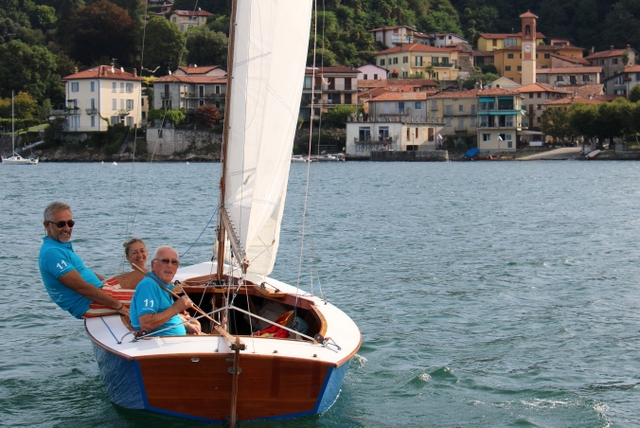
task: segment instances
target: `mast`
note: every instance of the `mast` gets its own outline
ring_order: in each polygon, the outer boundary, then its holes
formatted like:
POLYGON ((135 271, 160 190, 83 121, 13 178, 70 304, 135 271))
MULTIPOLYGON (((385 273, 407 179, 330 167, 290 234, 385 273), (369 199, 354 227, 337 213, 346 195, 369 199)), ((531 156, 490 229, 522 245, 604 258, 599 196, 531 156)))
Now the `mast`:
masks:
POLYGON ((14 90, 12 90, 11 107, 12 128, 12 156, 16 155, 15 154, 15 123, 14 102, 14 90))
POLYGON ((218 241, 217 274, 218 281, 222 282, 224 267, 224 261, 226 232, 225 227, 227 223, 225 220, 226 216, 225 205, 224 207, 225 195, 226 161, 228 149, 230 122, 230 99, 233 76, 233 60, 236 20, 237 0, 232 0, 228 47, 227 70, 227 81, 225 101, 225 112, 221 161, 220 197, 219 204, 218 241))

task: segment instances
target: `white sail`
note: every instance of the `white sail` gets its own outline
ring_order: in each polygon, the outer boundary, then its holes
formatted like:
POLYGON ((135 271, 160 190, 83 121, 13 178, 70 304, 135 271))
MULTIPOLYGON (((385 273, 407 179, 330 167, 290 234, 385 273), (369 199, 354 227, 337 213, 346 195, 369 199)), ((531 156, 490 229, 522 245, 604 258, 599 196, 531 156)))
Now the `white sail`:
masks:
POLYGON ((223 205, 249 263, 248 272, 267 276, 272 271, 279 242, 280 227, 286 193, 293 143, 299 112, 308 49, 312 2, 308 0, 239 0, 237 4, 237 19, 233 57, 229 110, 226 114, 228 130, 228 144, 224 168, 224 198, 223 205))

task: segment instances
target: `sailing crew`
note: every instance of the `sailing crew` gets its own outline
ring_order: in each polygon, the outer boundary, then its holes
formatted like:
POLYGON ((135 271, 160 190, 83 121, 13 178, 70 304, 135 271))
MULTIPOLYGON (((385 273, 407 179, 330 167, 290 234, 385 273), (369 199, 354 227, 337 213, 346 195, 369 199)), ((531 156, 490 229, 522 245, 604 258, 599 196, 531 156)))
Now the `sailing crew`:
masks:
POLYGON ((115 297, 111 289, 103 289, 102 278, 84 265, 83 261, 74 251, 70 241, 75 223, 70 206, 60 201, 56 201, 49 204, 44 211, 44 225, 46 232, 39 256, 39 266, 43 282, 48 293, 53 301, 76 318, 83 318, 89 310, 92 303, 96 303, 108 308, 110 313, 117 313, 124 317, 128 317, 129 311, 126 305, 115 297))
POLYGON ((169 246, 160 246, 155 252, 151 262, 151 272, 137 284, 131 303, 131 325, 135 330, 145 332, 147 336, 170 335, 201 334, 201 327, 198 321, 190 318, 186 311, 194 306, 188 296, 184 295, 174 301, 171 292, 174 287, 171 283, 179 266, 179 259, 177 251, 169 246))

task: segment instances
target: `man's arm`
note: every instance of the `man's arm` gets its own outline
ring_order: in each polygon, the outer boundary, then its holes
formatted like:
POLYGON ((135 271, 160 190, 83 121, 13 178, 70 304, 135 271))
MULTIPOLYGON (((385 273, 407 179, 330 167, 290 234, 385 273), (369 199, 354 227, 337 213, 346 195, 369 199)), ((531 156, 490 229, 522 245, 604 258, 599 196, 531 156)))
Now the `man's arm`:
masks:
POLYGON ((76 270, 72 270, 58 278, 62 284, 92 301, 117 309, 119 308, 118 313, 128 316, 130 311, 118 300, 111 296, 103 292, 95 286, 86 282, 76 270))
POLYGON ((174 316, 181 313, 187 309, 191 308, 194 305, 187 295, 183 295, 168 308, 164 311, 158 313, 139 315, 139 321, 141 330, 150 331, 157 329, 166 323, 174 316))

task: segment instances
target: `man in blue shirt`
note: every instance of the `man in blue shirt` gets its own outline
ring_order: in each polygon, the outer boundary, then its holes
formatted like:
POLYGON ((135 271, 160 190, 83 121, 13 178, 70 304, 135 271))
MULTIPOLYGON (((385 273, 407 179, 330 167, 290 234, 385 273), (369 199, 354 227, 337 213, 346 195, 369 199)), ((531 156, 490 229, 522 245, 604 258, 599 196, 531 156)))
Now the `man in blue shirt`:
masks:
POLYGON ((200 334, 200 326, 198 322, 186 322, 187 318, 183 315, 186 310, 193 307, 192 301, 185 295, 174 301, 170 292, 164 289, 173 290, 172 280, 179 266, 179 260, 177 252, 170 246, 161 246, 155 252, 151 264, 151 272, 138 283, 131 301, 130 312, 131 316, 130 323, 135 330, 145 332, 151 336, 156 336, 195 334, 200 334))
POLYGON ((44 225, 47 235, 43 239, 43 243, 39 256, 39 267, 46 290, 54 302, 77 318, 82 318, 89 309, 90 303, 95 302, 114 308, 121 316, 128 316, 129 311, 123 303, 101 290, 102 284, 101 278, 85 266, 83 261, 73 250, 70 240, 75 222, 72 218, 71 206, 57 200, 46 207, 44 213, 44 225))

